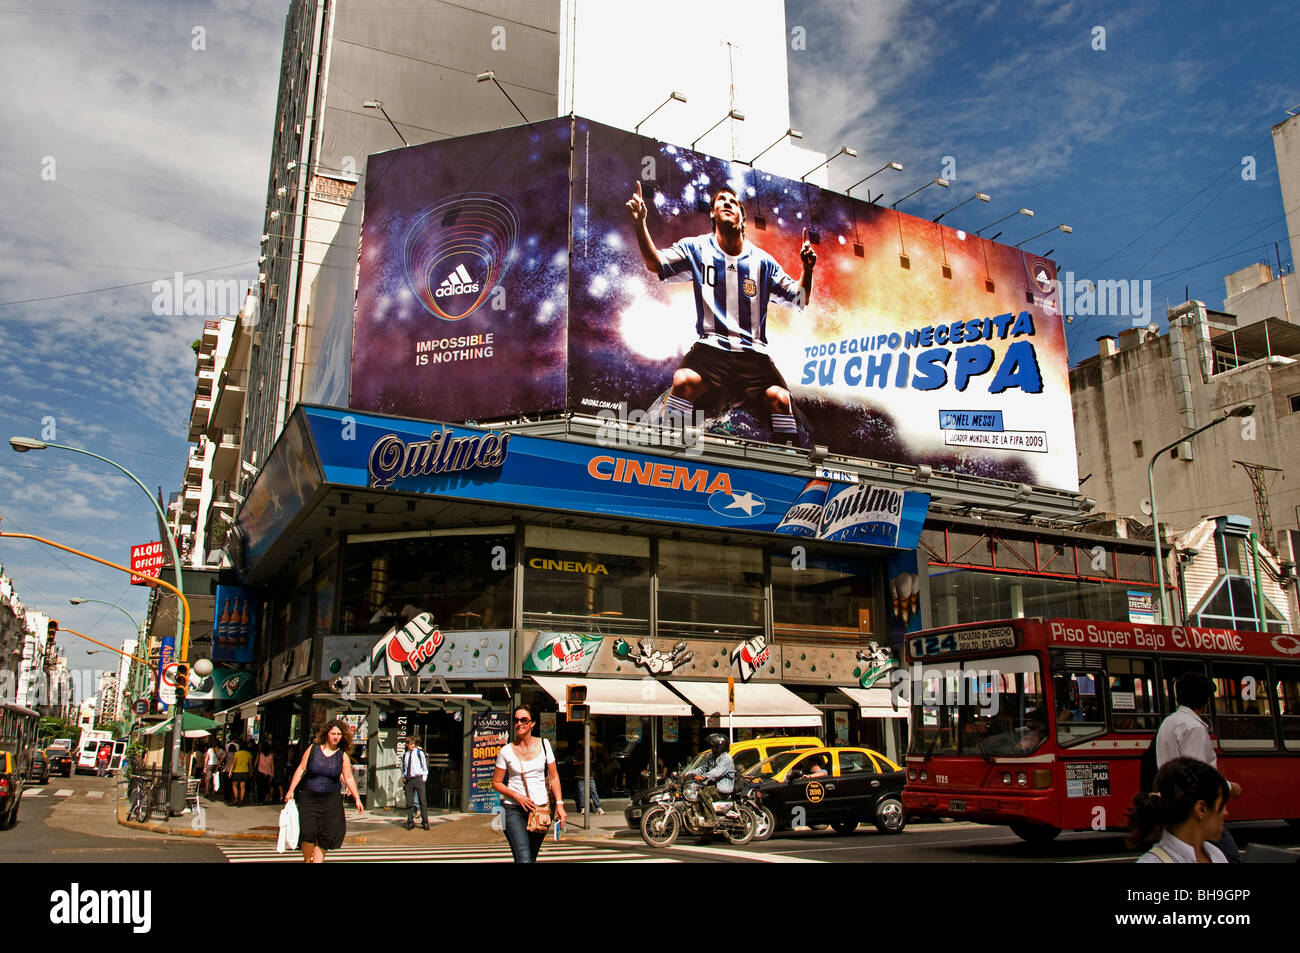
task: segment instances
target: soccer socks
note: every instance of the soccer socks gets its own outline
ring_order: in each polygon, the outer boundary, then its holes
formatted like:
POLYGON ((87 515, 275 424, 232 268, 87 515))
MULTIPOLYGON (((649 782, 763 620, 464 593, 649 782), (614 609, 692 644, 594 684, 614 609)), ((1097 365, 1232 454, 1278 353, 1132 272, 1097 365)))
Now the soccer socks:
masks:
POLYGON ((791 414, 780 414, 774 413, 770 415, 773 433, 794 435, 797 431, 795 417, 791 414))
POLYGON ((692 402, 669 394, 664 401, 661 411, 659 426, 674 429, 681 430, 690 425, 694 419, 694 406, 692 402))

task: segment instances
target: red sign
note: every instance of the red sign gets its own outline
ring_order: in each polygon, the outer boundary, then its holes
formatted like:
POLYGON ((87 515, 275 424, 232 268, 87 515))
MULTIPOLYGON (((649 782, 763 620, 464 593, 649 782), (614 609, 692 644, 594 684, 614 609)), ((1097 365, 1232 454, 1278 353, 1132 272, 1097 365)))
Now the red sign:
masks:
POLYGON ((1243 656, 1300 657, 1300 640, 1291 635, 1208 628, 1149 625, 1137 625, 1132 623, 1053 619, 1044 622, 1049 644, 1056 646, 1101 649, 1134 650, 1151 650, 1163 652, 1203 652, 1222 657, 1243 656))
MULTIPOLYGON (((131 570, 156 578, 159 576, 164 563, 163 545, 161 541, 131 546, 130 565, 131 570)), ((147 584, 145 580, 137 576, 132 576, 130 583, 140 585, 147 584)))

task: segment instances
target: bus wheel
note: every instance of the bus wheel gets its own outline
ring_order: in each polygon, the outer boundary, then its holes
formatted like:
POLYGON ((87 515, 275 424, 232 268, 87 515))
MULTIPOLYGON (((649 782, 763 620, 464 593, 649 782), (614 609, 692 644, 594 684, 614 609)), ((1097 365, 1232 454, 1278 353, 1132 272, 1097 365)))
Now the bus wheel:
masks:
POLYGON ((1044 825, 1017 822, 1009 825, 1012 832, 1021 839, 1030 844, 1046 844, 1055 839, 1062 831, 1058 828, 1044 825))

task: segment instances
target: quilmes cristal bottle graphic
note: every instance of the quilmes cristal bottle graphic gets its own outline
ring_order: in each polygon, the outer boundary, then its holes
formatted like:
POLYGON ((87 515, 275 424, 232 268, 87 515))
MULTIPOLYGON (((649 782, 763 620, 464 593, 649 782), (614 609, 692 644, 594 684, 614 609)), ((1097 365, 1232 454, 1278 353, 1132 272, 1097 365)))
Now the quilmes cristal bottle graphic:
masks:
POLYGON ((241 609, 239 615, 239 625, 240 641, 239 646, 241 650, 247 650, 249 646, 251 638, 251 634, 250 617, 248 609, 248 600, 243 600, 241 604, 241 609))
POLYGON ((231 613, 231 604, 228 599, 224 605, 218 621, 216 642, 223 650, 229 647, 230 643, 231 613))

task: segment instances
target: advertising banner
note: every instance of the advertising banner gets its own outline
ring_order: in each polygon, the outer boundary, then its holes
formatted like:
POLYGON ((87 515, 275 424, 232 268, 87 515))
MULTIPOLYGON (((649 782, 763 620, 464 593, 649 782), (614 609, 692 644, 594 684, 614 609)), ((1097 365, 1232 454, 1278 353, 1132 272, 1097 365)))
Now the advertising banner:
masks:
POLYGON ((704 431, 773 442, 826 445, 833 452, 1076 491, 1077 475, 1066 349, 1053 262, 919 217, 579 118, 574 129, 574 207, 568 350, 568 407, 577 413, 659 413, 679 368, 695 379, 672 393, 686 402, 667 406, 704 431), (719 232, 715 234, 709 204, 724 187, 734 189, 743 213, 743 253, 726 255, 717 241, 732 214, 721 208, 719 232), (640 241, 640 215, 651 243, 664 258, 652 274, 640 241), (801 250, 805 236, 816 257, 806 291, 801 250), (772 414, 794 416, 792 436, 772 414))
POLYGON ((691 458, 658 457, 608 448, 468 428, 384 418, 326 408, 300 408, 310 428, 327 483, 433 494, 455 498, 767 533, 785 533, 885 547, 915 549, 928 506, 929 495, 863 483, 851 485, 757 470, 700 463, 691 458))
POLYGON ((160 700, 160 710, 165 711, 175 703, 176 697, 174 684, 169 685, 163 674, 173 667, 175 660, 175 638, 171 636, 164 636, 161 640, 161 644, 156 682, 156 693, 160 700))
POLYGON ((541 672, 578 674, 587 672, 602 642, 602 637, 579 633, 564 633, 540 632, 535 640, 532 651, 524 658, 523 672, 541 672))
POLYGON ((321 667, 317 677, 325 681, 341 676, 442 676, 449 679, 458 678, 506 677, 509 664, 509 630, 493 630, 465 632, 443 631, 427 625, 427 613, 422 613, 408 622, 381 633, 328 636, 323 639, 321 667))
POLYGON ((242 543, 238 548, 236 564, 252 568, 271 544, 299 513, 304 503, 313 495, 320 483, 319 468, 310 447, 310 441, 300 418, 290 417, 236 516, 237 537, 242 543))
POLYGON ((218 584, 214 606, 212 660, 242 663, 251 663, 253 659, 254 642, 258 619, 258 601, 253 591, 244 587, 218 584))
POLYGON ((372 156, 368 159, 365 209, 351 366, 351 407, 384 413, 456 420, 478 419, 562 409, 564 401, 564 355, 567 312, 570 120, 557 120, 435 142, 372 156))
MULTIPOLYGON (((143 573, 154 578, 158 577, 164 564, 163 541, 158 541, 132 546, 130 552, 130 568, 135 572, 143 573)), ((147 581, 137 576, 131 576, 130 583, 134 585, 148 585, 147 581)))
POLYGON ((496 813, 500 804, 500 795, 492 788, 492 779, 498 754, 503 746, 509 743, 510 715, 505 712, 477 712, 472 717, 472 750, 470 782, 470 813, 496 813))
POLYGON ((255 688, 255 674, 250 670, 238 670, 225 667, 215 667, 209 676, 199 676, 191 668, 186 697, 187 703, 206 701, 237 701, 253 697, 255 688))

